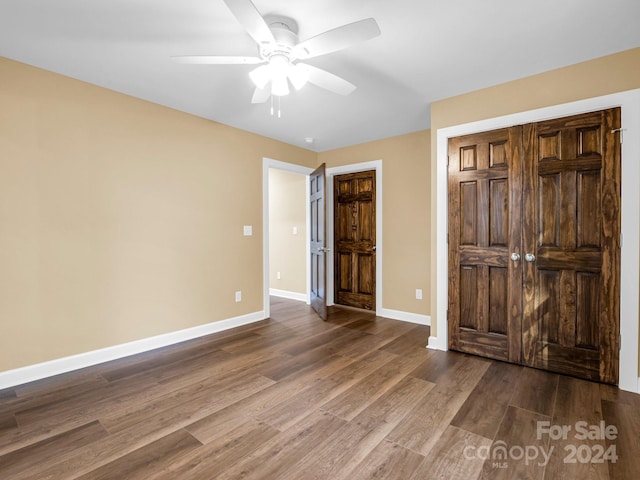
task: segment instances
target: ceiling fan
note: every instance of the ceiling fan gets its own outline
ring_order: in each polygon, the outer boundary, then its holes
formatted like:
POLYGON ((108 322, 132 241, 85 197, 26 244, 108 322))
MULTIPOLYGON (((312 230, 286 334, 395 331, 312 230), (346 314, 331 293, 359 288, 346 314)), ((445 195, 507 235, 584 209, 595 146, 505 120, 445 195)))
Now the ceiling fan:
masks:
POLYGON ((250 77, 256 86, 251 103, 263 103, 273 96, 283 96, 289 94, 289 81, 298 91, 308 82, 335 93, 347 96, 355 90, 356 86, 344 79, 327 71, 299 61, 323 55, 347 48, 356 43, 374 38, 381 33, 376 21, 372 18, 357 21, 325 32, 301 42, 298 39, 296 22, 291 18, 275 16, 262 16, 250 0, 223 0, 236 18, 258 45, 259 56, 233 56, 203 55, 175 56, 171 59, 179 63, 193 64, 238 65, 254 64, 259 66, 250 72, 250 77))

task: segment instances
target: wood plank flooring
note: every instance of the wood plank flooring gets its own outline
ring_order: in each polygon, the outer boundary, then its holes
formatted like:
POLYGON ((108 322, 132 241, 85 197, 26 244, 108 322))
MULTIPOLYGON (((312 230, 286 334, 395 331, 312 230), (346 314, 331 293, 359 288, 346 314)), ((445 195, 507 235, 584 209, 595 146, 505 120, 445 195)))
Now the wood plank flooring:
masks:
POLYGON ((436 478, 457 479, 631 479, 640 478, 640 396, 608 386, 452 352, 426 350, 429 328, 383 318, 364 312, 332 307, 328 322, 321 322, 305 303, 273 298, 271 319, 143 354, 0 391, 0 479, 7 480, 135 479, 184 480, 241 479, 419 480, 436 478), (609 435, 601 435, 601 427, 609 427, 609 435), (584 428, 591 434, 582 439, 584 428))

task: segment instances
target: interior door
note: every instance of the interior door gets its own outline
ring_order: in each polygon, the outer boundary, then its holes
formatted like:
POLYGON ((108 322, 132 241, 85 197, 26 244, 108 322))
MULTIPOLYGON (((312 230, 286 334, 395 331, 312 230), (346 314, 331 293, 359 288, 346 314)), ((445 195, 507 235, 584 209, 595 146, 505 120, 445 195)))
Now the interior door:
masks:
POLYGON ((449 139, 449 333, 451 349, 509 361, 592 380, 617 384, 619 369, 621 153, 617 131, 620 127, 620 108, 607 110, 449 139))
POLYGON ((335 299, 337 304, 350 306, 375 311, 376 301, 376 208, 376 183, 375 170, 334 176, 334 230, 335 242, 334 251, 335 267, 334 271, 335 299))
POLYGON ((521 126, 449 139, 449 296, 448 317, 450 349, 518 363, 521 359, 522 281, 522 263, 518 261, 521 253, 521 126))
POLYGON ((524 250, 525 311, 523 335, 523 355, 525 364, 557 372, 610 383, 618 383, 620 265, 620 192, 621 159, 618 135, 612 131, 620 127, 620 108, 608 110, 537 123, 526 127, 524 138, 528 161, 524 192, 525 223, 524 250))
POLYGON ((327 320, 326 291, 326 255, 327 249, 325 244, 326 216, 325 194, 326 188, 326 181, 325 164, 321 164, 315 171, 310 174, 310 248, 311 264, 310 271, 311 279, 310 296, 311 306, 323 320, 327 320))

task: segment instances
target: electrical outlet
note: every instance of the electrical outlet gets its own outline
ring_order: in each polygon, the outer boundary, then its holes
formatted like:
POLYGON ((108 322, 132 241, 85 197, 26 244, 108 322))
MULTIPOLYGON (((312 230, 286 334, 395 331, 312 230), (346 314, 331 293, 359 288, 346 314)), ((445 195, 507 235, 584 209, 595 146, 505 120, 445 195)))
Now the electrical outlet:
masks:
POLYGON ((416 289, 416 299, 418 300, 422 300, 423 298, 423 294, 422 289, 416 289))
POLYGON ((243 228, 243 232, 244 236, 252 236, 252 226, 250 225, 245 225, 243 228))
POLYGON ((240 291, 236 291, 235 294, 235 301, 237 302, 241 302, 242 300, 242 292, 240 291))

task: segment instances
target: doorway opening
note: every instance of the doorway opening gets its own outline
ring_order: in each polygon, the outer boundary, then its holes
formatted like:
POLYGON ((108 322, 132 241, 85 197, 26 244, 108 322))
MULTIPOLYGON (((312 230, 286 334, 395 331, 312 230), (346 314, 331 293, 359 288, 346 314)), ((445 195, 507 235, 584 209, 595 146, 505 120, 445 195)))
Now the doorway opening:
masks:
POLYGON ((312 169, 267 158, 263 158, 263 309, 265 318, 270 317, 270 303, 269 298, 272 294, 309 303, 309 253, 308 249, 309 239, 309 216, 307 200, 309 188, 308 177, 312 169))
MULTIPOLYGON (((383 242, 382 231, 382 201, 383 197, 382 184, 383 179, 382 160, 377 160, 338 167, 327 168, 326 187, 327 192, 333 192, 333 177, 337 175, 372 170, 376 171, 376 254, 375 258, 376 266, 376 280, 375 311, 376 315, 381 315, 383 310, 382 303, 383 242)), ((264 157, 263 162, 263 310, 265 319, 270 316, 270 294, 273 286, 271 281, 270 244, 269 239, 270 233, 269 194, 269 169, 279 170, 306 176, 307 182, 306 198, 309 198, 309 177, 313 169, 264 157)), ((327 254, 327 306, 334 305, 334 258, 332 249, 327 254)), ((327 224, 326 239, 327 245, 334 245, 333 227, 334 221, 334 214, 333 195, 328 195, 326 203, 326 220, 327 224)), ((306 302, 310 304, 310 252, 307 247, 305 265, 306 275, 306 302)), ((308 200, 305 200, 306 218, 306 225, 305 234, 307 246, 310 244, 310 221, 308 200)))

